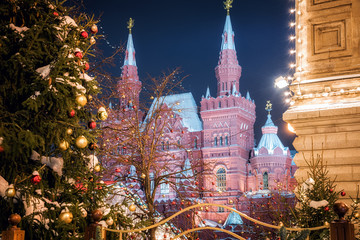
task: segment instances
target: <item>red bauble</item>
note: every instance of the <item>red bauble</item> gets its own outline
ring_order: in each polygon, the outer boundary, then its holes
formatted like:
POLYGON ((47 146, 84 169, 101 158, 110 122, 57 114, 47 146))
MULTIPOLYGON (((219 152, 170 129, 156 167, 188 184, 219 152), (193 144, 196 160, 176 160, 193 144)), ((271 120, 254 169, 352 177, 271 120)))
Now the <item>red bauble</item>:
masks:
POLYGON ((187 217, 190 218, 191 217, 190 214, 187 214, 187 217))
POLYGON ((123 145, 123 149, 126 149, 128 147, 124 146, 123 145))
POLYGON ((200 189, 204 191, 206 189, 204 187, 200 187, 202 188, 200 189))
POLYGON ((327 206, 325 206, 324 210, 327 211, 329 211, 329 207, 327 206))
POLYGON ((59 14, 58 13, 54 11, 53 14, 55 16, 59 16, 59 14))
POLYGON ((174 201, 173 200, 172 205, 176 205, 176 202, 174 201))
POLYGON ((214 194, 210 193, 210 197, 213 197, 213 195, 214 194))
POLYGON ((35 185, 36 185, 41 182, 41 177, 38 175, 34 175, 33 177, 32 175, 31 182, 35 185))
POLYGON ((89 63, 85 62, 84 67, 85 72, 86 71, 89 70, 90 66, 89 67, 89 63))
POLYGON ((195 193, 194 195, 192 192, 191 197, 195 197, 195 193))
POLYGON ((212 182, 212 185, 215 185, 215 182, 212 182))
POLYGON ((82 56, 82 52, 78 51, 79 52, 75 52, 75 56, 80 59, 82 59, 83 55, 82 56))
POLYGON ((73 117, 74 117, 76 113, 74 109, 73 109, 69 111, 68 116, 72 118, 73 117))
POLYGON ((346 194, 346 192, 342 191, 341 192, 341 196, 345 196, 346 194))
POLYGON ((95 129, 96 127, 96 122, 95 121, 91 121, 88 123, 88 127, 91 129, 95 129))
POLYGON ((329 189, 329 191, 331 194, 334 190, 333 189, 329 189))
POLYGON ((4 149, 1 145, 0 148, 0 152, 4 152, 4 149))
POLYGON ((88 33, 86 31, 82 31, 81 34, 81 35, 83 38, 87 38, 88 37, 88 33))
POLYGON ((199 185, 199 181, 198 183, 196 180, 195 185, 199 185))
POLYGON ((120 173, 121 171, 121 169, 120 168, 116 168, 115 172, 120 173))

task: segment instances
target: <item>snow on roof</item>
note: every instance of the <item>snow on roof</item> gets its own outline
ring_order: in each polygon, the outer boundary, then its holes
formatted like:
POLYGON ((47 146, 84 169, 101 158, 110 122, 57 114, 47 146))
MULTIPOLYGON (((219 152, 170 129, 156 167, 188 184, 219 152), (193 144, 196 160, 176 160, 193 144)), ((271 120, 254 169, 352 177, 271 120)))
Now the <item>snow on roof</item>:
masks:
MULTIPOLYGON (((169 95, 164 97, 162 97, 163 103, 173 110, 181 119, 182 126, 187 128, 189 132, 196 132, 202 130, 202 123, 198 115, 196 103, 191 92, 185 93, 169 95)), ((150 108, 148 115, 150 117, 154 107, 154 103, 156 103, 158 99, 154 99, 153 103, 150 108)))
POLYGON ((263 147, 267 149, 269 154, 273 154, 274 149, 278 147, 282 149, 283 150, 283 154, 286 155, 287 153, 288 147, 284 147, 284 146, 279 138, 277 134, 278 127, 274 125, 274 124, 271 118, 271 117, 270 113, 267 120, 265 124, 262 128, 262 132, 263 134, 260 141, 258 145, 254 150, 255 155, 259 155, 259 150, 263 147))
POLYGON ((243 221, 240 215, 237 213, 233 211, 231 211, 226 220, 223 226, 224 228, 228 226, 235 225, 242 225, 243 223, 243 221))
POLYGON ((124 66, 129 65, 136 66, 135 51, 134 45, 133 42, 132 34, 130 33, 129 32, 127 44, 126 53, 124 64, 124 66))

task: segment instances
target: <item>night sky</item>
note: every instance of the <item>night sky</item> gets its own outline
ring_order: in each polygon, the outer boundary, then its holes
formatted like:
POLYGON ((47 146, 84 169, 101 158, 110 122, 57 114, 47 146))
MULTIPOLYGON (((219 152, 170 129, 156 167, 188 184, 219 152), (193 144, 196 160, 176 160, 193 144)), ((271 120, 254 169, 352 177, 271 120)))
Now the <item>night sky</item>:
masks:
MULTIPOLYGON (((93 14, 101 19, 99 25, 101 34, 105 35, 109 44, 105 47, 107 52, 113 51, 112 46, 117 47, 126 44, 128 33, 127 22, 131 16, 135 21, 135 26, 132 31, 136 53, 136 58, 140 80, 145 82, 148 75, 159 76, 163 72, 180 66, 183 76, 188 76, 184 81, 183 85, 186 90, 192 92, 198 105, 208 85, 212 96, 216 96, 216 81, 214 69, 219 58, 221 40, 226 14, 222 0, 152 0, 108 0, 104 1, 94 0, 84 0, 85 10, 89 15, 93 14)), ((291 146, 294 136, 287 130, 287 126, 282 120, 282 114, 289 107, 285 104, 282 90, 274 88, 274 79, 279 76, 289 74, 289 63, 293 59, 289 54, 289 50, 292 46, 288 39, 293 30, 289 28, 289 22, 293 17, 288 10, 294 5, 293 0, 234 0, 230 12, 233 29, 235 33, 235 45, 239 62, 242 67, 242 75, 240 79, 240 91, 243 96, 249 91, 251 98, 255 100, 257 117, 255 125, 255 135, 258 144, 261 136, 261 126, 265 124, 267 112, 264 110, 267 99, 273 103, 272 119, 279 128, 279 135, 285 146, 291 146)), ((118 65, 110 70, 114 76, 119 76, 123 60, 122 56, 118 60, 118 65)))

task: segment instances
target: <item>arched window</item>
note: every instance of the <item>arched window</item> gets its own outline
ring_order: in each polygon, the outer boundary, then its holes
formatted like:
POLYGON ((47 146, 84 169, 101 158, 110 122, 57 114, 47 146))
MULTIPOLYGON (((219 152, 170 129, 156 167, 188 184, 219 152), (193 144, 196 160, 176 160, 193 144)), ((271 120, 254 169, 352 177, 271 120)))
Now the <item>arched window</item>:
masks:
POLYGON ((214 137, 214 146, 217 146, 218 142, 217 141, 217 137, 214 137))
POLYGON ((207 102, 206 105, 206 110, 209 110, 209 107, 207 102))
POLYGON ((197 146, 197 138, 195 138, 194 141, 194 147, 196 150, 197 146))
POLYGON ((219 108, 221 108, 221 104, 220 100, 218 104, 219 108))
POLYGON ((223 146, 223 138, 224 137, 220 136, 220 146, 223 146))
POLYGON ((169 141, 167 141, 167 150, 169 150, 170 146, 169 141))
POLYGON ((217 190, 220 191, 225 191, 226 189, 226 172, 224 168, 220 168, 217 172, 216 174, 217 184, 217 190))
POLYGON ((228 136, 225 136, 225 145, 229 145, 228 138, 228 136))
POLYGON ((165 150, 165 146, 164 142, 161 142, 161 149, 164 150, 165 150))
POLYGON ((263 183, 264 189, 268 189, 268 173, 266 172, 264 172, 263 177, 263 183))
POLYGON ((224 83, 222 83, 222 90, 224 90, 224 83))
MULTIPOLYGON (((160 186, 161 195, 162 194, 169 194, 169 183, 167 182, 167 178, 165 178, 164 177, 163 182, 160 186)), ((167 175, 168 173, 166 170, 163 174, 163 175, 167 175)))

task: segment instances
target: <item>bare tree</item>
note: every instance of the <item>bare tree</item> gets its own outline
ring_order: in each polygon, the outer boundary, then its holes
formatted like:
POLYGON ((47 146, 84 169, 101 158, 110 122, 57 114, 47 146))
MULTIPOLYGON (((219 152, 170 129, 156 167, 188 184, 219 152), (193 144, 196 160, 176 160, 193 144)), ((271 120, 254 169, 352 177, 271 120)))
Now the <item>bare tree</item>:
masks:
MULTIPOLYGON (((123 182, 132 188, 132 193, 136 194, 146 202, 146 206, 137 206, 142 210, 150 224, 155 224, 157 215, 156 200, 161 199, 171 201, 172 205, 176 205, 186 198, 186 203, 192 203, 201 195, 201 182, 197 178, 198 174, 202 172, 203 167, 201 162, 200 143, 201 132, 190 132, 182 123, 182 113, 195 109, 188 109, 179 102, 173 93, 181 87, 182 79, 178 79, 178 69, 166 74, 159 78, 151 78, 152 84, 147 88, 148 98, 152 103, 145 113, 142 109, 146 109, 146 101, 144 107, 139 107, 131 96, 131 88, 126 94, 120 90, 116 105, 109 109, 109 119, 103 127, 103 138, 102 147, 103 163, 108 169, 106 178, 123 182)), ((155 228, 148 232, 148 239, 155 239, 155 228)))

